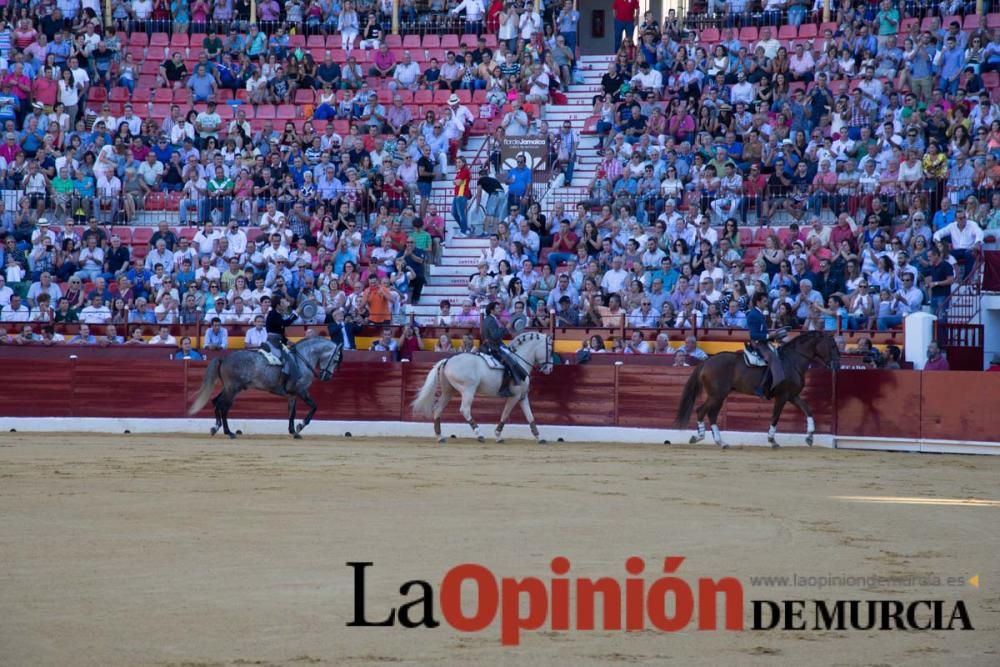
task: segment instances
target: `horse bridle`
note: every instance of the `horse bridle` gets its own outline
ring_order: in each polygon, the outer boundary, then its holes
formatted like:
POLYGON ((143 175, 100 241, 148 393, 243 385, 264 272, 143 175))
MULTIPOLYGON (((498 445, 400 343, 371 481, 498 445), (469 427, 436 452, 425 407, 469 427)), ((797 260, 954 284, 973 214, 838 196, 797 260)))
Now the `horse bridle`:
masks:
POLYGON ((322 381, 322 375, 327 374, 332 377, 332 372, 331 368, 336 361, 339 367, 338 359, 342 357, 342 346, 336 346, 333 352, 331 353, 330 358, 326 365, 321 369, 318 376, 312 366, 298 351, 295 346, 291 346, 290 350, 295 357, 302 361, 306 368, 313 377, 322 381))
MULTIPOLYGON (((795 349, 789 349, 788 352, 795 355, 805 359, 809 362, 811 362, 818 359, 819 355, 818 352, 813 351, 813 354, 809 355, 795 349)), ((823 364, 825 367, 831 370, 834 370, 833 366, 833 362, 832 360, 823 364)))
POLYGON ((545 338, 546 346, 546 361, 539 364, 532 364, 525 359, 514 350, 510 350, 510 353, 529 367, 529 373, 537 368, 544 373, 546 367, 549 367, 550 372, 554 364, 552 359, 554 348, 554 344, 552 340, 548 335, 542 334, 545 338))

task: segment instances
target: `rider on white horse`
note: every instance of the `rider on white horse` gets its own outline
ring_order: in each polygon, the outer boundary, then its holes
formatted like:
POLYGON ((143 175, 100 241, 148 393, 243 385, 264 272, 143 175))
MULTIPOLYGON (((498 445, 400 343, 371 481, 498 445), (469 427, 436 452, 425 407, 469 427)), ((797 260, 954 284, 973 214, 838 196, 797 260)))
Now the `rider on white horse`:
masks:
POLYGON ((491 302, 485 308, 485 313, 481 327, 481 336, 480 351, 496 358, 504 367, 503 379, 498 393, 499 397, 511 397, 510 383, 518 384, 525 379, 526 373, 520 364, 510 357, 510 353, 503 343, 503 337, 510 335, 507 329, 501 325, 497 317, 493 314, 498 305, 496 302, 491 302))

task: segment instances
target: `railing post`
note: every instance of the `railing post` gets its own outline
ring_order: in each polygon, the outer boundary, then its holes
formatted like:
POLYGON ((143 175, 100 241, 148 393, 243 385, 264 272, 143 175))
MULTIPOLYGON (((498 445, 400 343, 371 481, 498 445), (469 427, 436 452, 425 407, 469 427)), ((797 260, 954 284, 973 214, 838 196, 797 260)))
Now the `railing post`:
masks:
POLYGON ((392 23, 391 28, 392 34, 397 35, 399 34, 399 13, 400 9, 399 4, 399 0, 392 0, 392 23))

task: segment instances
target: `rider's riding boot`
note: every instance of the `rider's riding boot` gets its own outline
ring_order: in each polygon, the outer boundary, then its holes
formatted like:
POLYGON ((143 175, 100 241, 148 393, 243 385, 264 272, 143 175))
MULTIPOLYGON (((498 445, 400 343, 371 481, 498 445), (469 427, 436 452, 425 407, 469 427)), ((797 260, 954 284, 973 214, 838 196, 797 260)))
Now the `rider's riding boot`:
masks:
POLYGON ((765 371, 760 382, 754 391, 755 395, 763 399, 770 398, 767 394, 766 390, 768 386, 769 380, 770 375, 768 371, 765 371))
POLYGON ((510 389, 510 385, 511 377, 509 371, 504 370, 502 383, 498 392, 498 396, 503 397, 512 397, 513 395, 510 389))

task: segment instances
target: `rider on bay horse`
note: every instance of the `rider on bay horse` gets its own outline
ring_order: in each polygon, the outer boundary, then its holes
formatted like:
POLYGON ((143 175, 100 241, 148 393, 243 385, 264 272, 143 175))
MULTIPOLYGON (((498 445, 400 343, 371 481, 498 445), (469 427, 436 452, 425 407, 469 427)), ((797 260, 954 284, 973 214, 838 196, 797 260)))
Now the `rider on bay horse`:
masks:
POLYGON ((762 301, 765 308, 769 298, 766 293, 758 292, 752 298, 753 306, 747 314, 747 326, 749 331, 750 345, 768 364, 767 368, 762 375, 761 382, 755 390, 755 394, 762 398, 770 396, 771 391, 784 381, 784 372, 782 363, 778 354, 770 345, 770 341, 774 336, 767 331, 766 317, 761 306, 762 301))
POLYGON ((520 383, 527 376, 523 368, 512 358, 503 343, 503 337, 509 334, 508 330, 501 325, 497 317, 493 314, 498 305, 495 301, 486 306, 480 334, 480 351, 492 356, 500 362, 504 369, 502 382, 498 395, 502 397, 511 397, 510 383, 513 379, 515 385, 520 383))
POLYGON ((276 307, 271 309, 267 314, 265 322, 269 347, 272 352, 279 356, 282 362, 281 372, 282 376, 282 384, 287 387, 294 382, 297 366, 294 362, 291 355, 286 347, 287 341, 285 334, 285 328, 290 325, 297 319, 297 315, 294 311, 287 315, 285 314, 289 307, 289 301, 287 296, 276 296, 277 302, 276 307))

